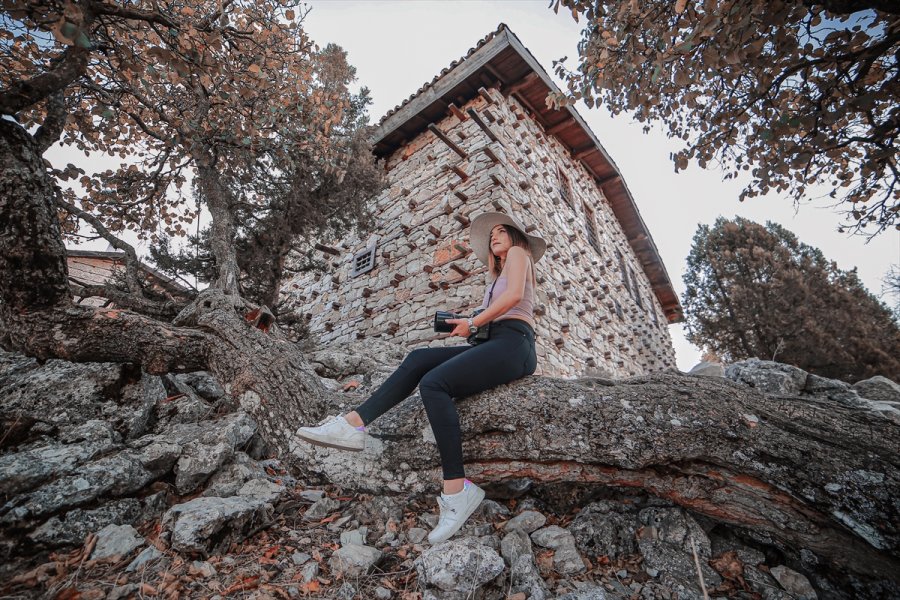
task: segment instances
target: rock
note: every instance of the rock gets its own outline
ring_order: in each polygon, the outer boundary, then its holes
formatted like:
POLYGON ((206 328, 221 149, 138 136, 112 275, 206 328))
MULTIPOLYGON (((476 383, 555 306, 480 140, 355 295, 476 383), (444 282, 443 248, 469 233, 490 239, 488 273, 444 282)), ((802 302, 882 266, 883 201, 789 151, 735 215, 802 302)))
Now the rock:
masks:
POLYGON ((787 592, 794 598, 798 600, 817 600, 817 594, 807 578, 803 575, 792 570, 785 566, 781 565, 770 569, 770 573, 787 592))
POLYGON ((90 556, 91 561, 115 556, 126 556, 134 550, 144 544, 145 541, 131 525, 108 525, 97 533, 97 539, 96 544, 90 556))
POLYGON ((204 371, 198 371, 191 373, 179 374, 175 376, 180 382, 189 386, 200 396, 207 400, 214 401, 220 399, 224 394, 224 390, 212 375, 204 371))
POLYGON ((637 549, 635 537, 638 526, 637 515, 628 511, 620 504, 601 501, 587 505, 579 513, 567 529, 573 535, 577 548, 589 557, 607 556, 611 558, 635 553, 637 549))
POLYGON ((130 408, 130 410, 117 411, 117 418, 110 420, 112 425, 128 440, 143 436, 147 431, 157 402, 166 398, 165 390, 160 377, 143 374, 137 381, 125 385, 122 389, 119 404, 130 408))
POLYGON ((106 495, 121 496, 138 491, 153 480, 153 475, 145 469, 138 458, 130 451, 124 451, 81 465, 70 474, 52 481, 28 493, 14 497, 0 509, 0 523, 13 524, 28 517, 41 517, 81 506, 106 495))
POLYGON ((521 529, 514 528, 503 538, 500 544, 501 555, 510 568, 510 592, 514 594, 521 593, 532 599, 541 600, 547 596, 547 590, 535 564, 529 535, 521 529))
POLYGON ((362 527, 358 529, 341 533, 340 538, 341 546, 350 544, 355 545, 364 546, 366 542, 366 538, 368 531, 368 527, 362 527))
POLYGON ((300 497, 308 501, 315 502, 319 500, 325 496, 325 490, 304 490, 299 493, 300 497))
POLYGON ((299 566, 305 563, 311 559, 311 555, 304 552, 295 552, 292 556, 292 561, 294 565, 299 566))
POLYGON ((374 590, 375 597, 379 600, 389 600, 392 596, 392 592, 389 590, 381 586, 377 586, 374 590))
POLYGON ((120 445, 116 442, 119 436, 103 421, 90 421, 86 426, 91 428, 95 433, 90 440, 75 444, 52 444, 16 453, 0 456, 0 487, 6 495, 14 495, 30 490, 47 481, 70 473, 78 466, 112 450, 120 445))
POLYGON ((357 592, 356 588, 350 583, 345 581, 337 591, 336 596, 337 600, 352 600, 355 596, 357 592))
POLYGON ((885 377, 881 376, 874 376, 874 377, 853 384, 853 388, 861 397, 874 401, 900 403, 900 385, 885 377))
POLYGON ((502 558, 492 549, 478 543, 471 538, 462 538, 442 542, 428 549, 414 561, 420 581, 424 586, 435 588, 447 592, 455 592, 463 594, 474 594, 475 591, 494 579, 503 572, 505 564, 502 558))
POLYGON ((329 565, 333 574, 339 574, 345 577, 356 577, 365 575, 382 559, 382 552, 375 548, 363 545, 348 544, 335 551, 329 560, 329 565))
POLYGON ((208 554, 226 547, 231 543, 243 540, 253 529, 271 519, 271 506, 261 500, 244 497, 217 498, 211 497, 199 497, 182 504, 176 505, 169 509, 163 517, 161 525, 164 536, 176 552, 208 554))
POLYGON ((155 561, 164 557, 164 554, 154 546, 151 545, 146 548, 138 554, 138 556, 125 568, 126 572, 133 572, 147 567, 155 561))
POLYGON ((311 521, 319 521, 338 509, 341 506, 339 502, 326 496, 321 498, 312 505, 304 514, 304 519, 311 521))
POLYGON ((179 494, 185 494, 195 490, 223 465, 230 461, 236 448, 245 445, 256 432, 256 425, 248 414, 242 412, 226 416, 218 420, 205 422, 200 425, 179 425, 178 432, 182 435, 193 428, 193 436, 185 441, 182 454, 177 463, 175 484, 179 494))
POLYGON ((311 581, 318 576, 319 570, 319 566, 317 562, 313 561, 311 562, 307 562, 301 569, 300 574, 304 582, 307 583, 311 581))
POLYGON ((109 525, 119 525, 136 523, 142 514, 141 502, 133 498, 127 498, 110 502, 91 510, 77 509, 72 510, 61 516, 54 516, 27 535, 29 539, 46 547, 53 548, 64 546, 74 546, 83 543, 89 533, 96 532, 109 525))
POLYGON ((414 544, 418 544, 423 542, 427 535, 427 530, 420 528, 414 527, 407 530, 407 538, 410 542, 414 544))
POLYGON ((565 594, 557 597, 557 600, 607 600, 607 595, 604 589, 599 586, 590 585, 583 588, 565 594))
POLYGON ((285 491, 285 487, 265 479, 252 479, 244 484, 239 491, 237 495, 261 500, 270 504, 275 504, 285 491))
POLYGON ((190 575, 198 576, 204 578, 210 578, 218 574, 216 570, 209 562, 203 561, 192 561, 189 567, 188 571, 190 575))
POLYGON ((511 519, 505 524, 504 528, 507 532, 513 529, 520 529, 529 534, 544 526, 547 518, 542 514, 536 511, 526 510, 511 519))
POLYGON ((391 496, 375 496, 370 502, 354 504, 349 512, 350 515, 361 523, 384 523, 391 519, 397 522, 403 521, 403 505, 399 499, 391 496))
POLYGON ((725 371, 722 364, 715 362, 709 362, 703 361, 694 366, 688 373, 689 375, 719 377, 725 377, 725 371))
POLYGON ((568 531, 556 525, 552 525, 538 530, 531 534, 531 539, 538 545, 554 550, 554 567, 557 572, 564 575, 572 574, 584 571, 586 567, 576 547, 573 535, 568 531))
POLYGON ((754 358, 728 365, 725 370, 725 376, 731 380, 749 385, 766 394, 779 395, 799 395, 806 385, 807 373, 796 367, 771 361, 765 361, 754 358))
POLYGON ((214 473, 209 479, 206 487, 202 493, 203 496, 226 497, 237 495, 240 489, 250 480, 262 478, 266 475, 260 464, 243 452, 237 451, 234 455, 232 461, 214 473))
POLYGON ((183 448, 175 443, 168 442, 152 436, 147 436, 134 441, 130 445, 133 450, 133 454, 155 480, 169 473, 180 456, 183 448))
POLYGON ((662 508, 654 507, 641 510, 639 514, 639 520, 642 525, 638 541, 638 547, 644 559, 644 568, 652 568, 660 571, 662 583, 671 586, 682 595, 701 595, 691 548, 691 540, 693 539, 707 588, 716 587, 721 581, 721 577, 707 564, 711 556, 710 542, 703 530, 697 522, 680 508, 662 508))
POLYGON ((473 516, 480 517, 488 520, 492 520, 497 517, 507 517, 510 513, 509 509, 493 500, 488 499, 484 499, 476 510, 473 516))

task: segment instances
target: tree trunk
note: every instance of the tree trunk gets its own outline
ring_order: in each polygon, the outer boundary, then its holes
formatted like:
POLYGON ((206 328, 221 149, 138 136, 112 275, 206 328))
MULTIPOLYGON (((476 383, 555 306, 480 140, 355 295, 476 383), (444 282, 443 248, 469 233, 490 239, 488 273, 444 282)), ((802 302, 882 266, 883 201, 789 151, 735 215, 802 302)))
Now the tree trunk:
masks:
MULTIPOLYGON (((638 488, 721 522, 748 529, 794 549, 807 548, 835 566, 867 578, 898 579, 900 542, 900 427, 880 413, 819 397, 775 397, 762 395, 751 388, 718 378, 662 374, 614 383, 592 378, 574 381, 532 377, 458 402, 467 475, 483 484, 525 479, 537 483, 589 483, 616 488, 638 488)), ((438 453, 421 402, 414 397, 369 426, 369 442, 364 453, 342 453, 296 441, 292 453, 300 462, 338 484, 362 490, 433 491, 440 477, 438 453)))
POLYGON ((238 278, 239 272, 235 248, 236 225, 234 219, 233 203, 230 190, 221 182, 220 177, 211 160, 201 161, 197 169, 197 178, 199 187, 212 216, 210 235, 211 250, 215 260, 217 276, 214 286, 232 295, 239 296, 238 278))
MULTIPOLYGON (((204 291, 176 320, 180 327, 124 310, 95 308, 72 304, 66 269, 66 257, 53 199, 58 191, 47 172, 33 137, 17 124, 0 119, 0 295, 2 323, 8 348, 42 359, 57 358, 78 362, 127 362, 137 364, 150 373, 185 372, 208 369, 231 394, 240 400, 242 407, 256 419, 261 433, 274 452, 286 452, 290 435, 297 425, 322 417, 324 389, 296 347, 276 333, 265 334, 243 318, 249 309, 237 295, 228 295, 225 290, 204 291)), ((230 278, 236 287, 236 274, 230 278)))

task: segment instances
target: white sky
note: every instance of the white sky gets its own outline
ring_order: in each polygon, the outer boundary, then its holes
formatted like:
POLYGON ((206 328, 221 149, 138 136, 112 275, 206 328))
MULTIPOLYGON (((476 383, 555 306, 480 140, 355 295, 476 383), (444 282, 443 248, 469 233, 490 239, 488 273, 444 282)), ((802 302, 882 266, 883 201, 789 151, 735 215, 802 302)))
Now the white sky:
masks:
MULTIPOLYGON (((371 119, 376 121, 422 86, 504 21, 553 78, 552 61, 568 55, 567 67, 575 68, 581 28, 568 13, 553 14, 548 0, 452 1, 401 0, 392 2, 324 0, 310 2, 311 10, 306 20, 306 29, 317 44, 335 43, 347 50, 349 62, 357 68, 358 81, 372 91, 371 119)), ((744 185, 739 181, 724 181, 720 172, 703 170, 694 165, 676 175, 668 153, 680 148, 657 129, 649 134, 627 116, 609 117, 605 109, 577 108, 620 169, 657 246, 679 297, 683 294, 682 276, 697 223, 711 224, 718 216, 733 217, 738 215, 758 222, 775 221, 797 234, 801 241, 819 248, 843 269, 858 268, 862 281, 876 296, 881 294, 883 278, 892 264, 900 263, 900 236, 895 230, 884 233, 866 245, 864 238, 836 233, 839 215, 823 203, 795 208, 790 200, 772 195, 740 203, 737 199, 744 185)), ((685 341, 681 325, 670 326, 679 368, 686 371, 699 361, 700 351, 685 341)))

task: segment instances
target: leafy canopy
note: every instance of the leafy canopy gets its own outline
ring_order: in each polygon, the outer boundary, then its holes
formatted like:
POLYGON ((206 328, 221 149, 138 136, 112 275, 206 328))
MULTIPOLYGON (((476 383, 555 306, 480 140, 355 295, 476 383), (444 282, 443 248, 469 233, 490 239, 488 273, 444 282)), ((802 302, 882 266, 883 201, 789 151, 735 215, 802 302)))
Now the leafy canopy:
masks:
POLYGON ((672 155, 677 172, 694 160, 702 167, 720 164, 729 178, 748 170, 752 180, 742 192, 740 200, 773 191, 789 194, 797 203, 806 198, 812 185, 831 187, 830 196, 846 215, 845 226, 874 235, 889 227, 900 227, 900 179, 898 175, 898 137, 900 126, 900 3, 895 0, 676 0, 611 1, 577 0, 550 0, 555 11, 566 6, 576 20, 585 17, 577 68, 570 72, 561 60, 554 63, 557 73, 568 81, 567 92, 551 98, 558 104, 583 99, 590 106, 603 104, 614 114, 628 112, 644 123, 663 122, 669 136, 686 141, 685 148, 672 155))
POLYGON ((789 363, 821 376, 853 381, 879 374, 895 380, 900 379, 900 332, 890 310, 865 289, 854 271, 842 271, 817 249, 800 242, 793 233, 774 223, 760 224, 741 218, 730 220, 719 218, 713 226, 701 225, 695 234, 684 278, 686 289, 683 300, 688 340, 699 347, 705 347, 729 361, 755 357, 789 363))

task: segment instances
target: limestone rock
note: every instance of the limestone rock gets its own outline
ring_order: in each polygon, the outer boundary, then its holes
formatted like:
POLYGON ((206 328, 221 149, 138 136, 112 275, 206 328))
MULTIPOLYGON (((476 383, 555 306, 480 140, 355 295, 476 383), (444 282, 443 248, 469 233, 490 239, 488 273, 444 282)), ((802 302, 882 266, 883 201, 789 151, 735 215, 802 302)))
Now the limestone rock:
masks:
POLYGON ((442 542, 428 549, 416 559, 415 564, 419 576, 419 580, 423 585, 444 591, 462 594, 471 594, 501 574, 505 565, 503 559, 492 549, 478 543, 471 538, 461 538, 461 539, 442 542))
POLYGON ((120 500, 109 502, 91 510, 77 509, 72 510, 62 516, 54 516, 27 535, 32 541, 47 547, 72 546, 81 545, 89 533, 96 532, 109 525, 123 525, 137 522, 142 514, 141 502, 133 498, 125 498, 120 500))
POLYGON ((345 577, 356 577, 365 575, 382 559, 382 552, 375 548, 369 546, 353 544, 347 544, 335 551, 330 558, 329 563, 333 573, 342 575, 345 577))
POLYGON ((91 561, 115 556, 126 556, 134 550, 144 544, 144 540, 131 525, 116 525, 112 524, 106 526, 97 533, 97 542, 90 556, 91 561))
POLYGON ((702 376, 725 377, 725 371, 723 365, 717 362, 709 362, 703 361, 692 367, 688 373, 689 375, 702 376))
POLYGON ((900 403, 900 385, 885 377, 881 376, 876 376, 856 383, 851 387, 861 396, 874 401, 900 403))
POLYGON ((817 600, 817 594, 807 578, 803 575, 783 565, 779 565, 770 569, 770 573, 787 592, 794 598, 798 600, 817 600))
POLYGON ((790 365, 753 358, 732 364, 725 368, 725 376, 731 380, 749 385, 766 394, 783 395, 798 395, 804 388, 806 384, 807 373, 801 369, 790 365))
POLYGON ((607 556, 611 558, 635 553, 637 549, 635 537, 638 528, 637 515, 626 511, 621 505, 608 502, 595 502, 583 508, 567 528, 573 535, 577 548, 589 557, 607 556))
POLYGON ((573 535, 568 531, 556 525, 552 525, 538 530, 531 534, 531 539, 537 544, 543 547, 554 549, 554 567, 559 574, 567 575, 582 572, 586 568, 576 547, 573 535))
POLYGON ((507 532, 517 528, 529 534, 544 526, 547 517, 537 511, 525 510, 511 519, 505 524, 504 528, 507 532))
POLYGON ((163 517, 161 527, 172 548, 180 552, 206 554, 228 547, 230 543, 243 540, 246 535, 258 526, 271 519, 271 506, 259 499, 243 497, 218 498, 210 497, 200 497, 170 508, 163 517))

